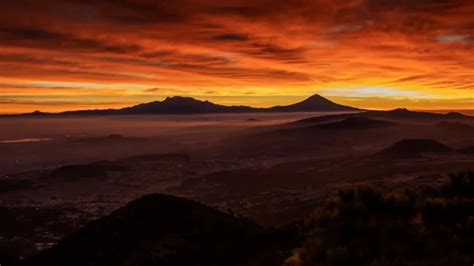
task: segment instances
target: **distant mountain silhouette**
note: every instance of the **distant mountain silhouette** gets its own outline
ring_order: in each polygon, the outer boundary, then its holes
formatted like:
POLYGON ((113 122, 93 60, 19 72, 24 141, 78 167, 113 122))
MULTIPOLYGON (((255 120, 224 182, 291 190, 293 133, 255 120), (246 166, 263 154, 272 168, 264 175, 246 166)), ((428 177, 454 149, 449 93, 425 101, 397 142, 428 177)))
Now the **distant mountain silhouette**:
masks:
POLYGON ((344 156, 366 152, 370 154, 374 154, 394 143, 402 139, 454 139, 458 138, 467 140, 474 134, 474 130, 462 125, 471 125, 474 121, 474 117, 461 114, 447 114, 411 111, 404 109, 397 109, 388 111, 367 111, 317 116, 286 123, 273 125, 265 125, 249 130, 247 135, 238 137, 234 140, 222 143, 222 149, 228 149, 245 156, 268 156, 287 156, 292 155, 319 156, 323 154, 331 154, 335 156, 344 156), (239 145, 230 146, 234 143, 241 143, 246 142, 245 148, 239 145))
POLYGON ((339 121, 344 119, 357 117, 358 118, 385 119, 388 120, 404 121, 417 120, 415 121, 437 122, 450 121, 469 120, 474 119, 474 117, 466 115, 460 113, 452 112, 445 114, 426 112, 413 111, 402 108, 392 110, 384 111, 368 111, 356 113, 329 115, 325 116, 313 117, 300 120, 290 123, 291 124, 315 124, 326 123, 334 121, 339 121))
POLYGON ((445 153, 453 150, 449 147, 432 139, 404 139, 392 145, 379 153, 380 155, 401 156, 405 156, 418 155, 426 153, 445 153))
POLYGON ((266 109, 267 111, 280 112, 302 112, 325 111, 360 111, 361 109, 351 107, 337 104, 317 94, 312 96, 301 102, 294 104, 286 106, 277 106, 266 109))
POLYGON ((473 117, 465 115, 461 113, 455 112, 450 112, 446 114, 435 113, 429 112, 413 111, 403 108, 393 109, 395 110, 385 111, 368 111, 365 116, 372 117, 390 118, 409 119, 426 119, 424 120, 437 119, 442 118, 446 120, 456 120, 469 118, 473 118, 473 117))
POLYGON ((199 100, 189 97, 182 97, 178 96, 165 98, 165 100, 146 103, 120 109, 89 110, 77 111, 70 111, 59 113, 45 113, 38 111, 32 113, 20 115, 21 116, 37 116, 60 115, 66 116, 91 115, 125 115, 158 114, 201 114, 224 113, 257 113, 280 112, 319 112, 342 111, 360 111, 360 109, 342 105, 335 103, 319 95, 314 95, 301 102, 286 106, 278 106, 267 108, 255 108, 247 106, 227 106, 199 100))
POLYGON ((202 101, 189 97, 181 97, 178 96, 174 97, 169 97, 161 102, 154 102, 142 104, 118 110, 117 112, 121 114, 171 114, 216 113, 239 113, 252 112, 254 108, 243 106, 227 106, 215 104, 208 101, 202 101))
POLYGON ((77 233, 66 238, 51 248, 25 261, 22 265, 46 265, 50 266, 61 265, 115 265, 119 266, 138 265, 159 265, 163 266, 188 265, 216 266, 221 265, 281 265, 284 259, 290 254, 291 248, 297 244, 292 237, 292 230, 267 230, 249 221, 224 213, 212 208, 193 201, 162 194, 153 194, 142 197, 115 211, 111 214, 87 225, 77 233))
POLYGON ((387 121, 372 119, 364 117, 353 116, 345 119, 341 121, 321 124, 314 126, 319 128, 334 129, 365 129, 376 128, 387 127, 395 125, 397 123, 387 121))

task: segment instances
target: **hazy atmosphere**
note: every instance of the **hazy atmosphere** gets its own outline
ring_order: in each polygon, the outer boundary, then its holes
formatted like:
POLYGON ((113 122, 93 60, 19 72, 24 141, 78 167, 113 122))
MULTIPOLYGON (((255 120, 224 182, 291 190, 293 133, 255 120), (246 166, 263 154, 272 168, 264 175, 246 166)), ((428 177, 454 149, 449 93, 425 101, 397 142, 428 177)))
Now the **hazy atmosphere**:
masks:
POLYGON ((221 1, 199 0, 17 0, 0 2, 0 266, 327 266, 417 266, 474 265, 474 0, 231 0, 221 1))

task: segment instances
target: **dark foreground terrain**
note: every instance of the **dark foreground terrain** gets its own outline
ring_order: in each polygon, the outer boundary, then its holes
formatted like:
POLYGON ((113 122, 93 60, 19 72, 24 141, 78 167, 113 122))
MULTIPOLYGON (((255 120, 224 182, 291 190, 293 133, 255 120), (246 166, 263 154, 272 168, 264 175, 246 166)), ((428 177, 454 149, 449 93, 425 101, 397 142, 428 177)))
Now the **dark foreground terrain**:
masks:
POLYGON ((368 186, 354 187, 340 191, 338 195, 329 199, 314 211, 306 222, 307 235, 304 245, 295 251, 295 255, 286 261, 286 265, 469 265, 474 259, 473 247, 474 235, 474 173, 451 174, 448 182, 438 186, 425 186, 402 189, 368 186))
POLYGON ((26 261, 21 265, 272 265, 279 264, 287 256, 291 247, 297 245, 298 236, 297 231, 285 230, 266 230, 247 220, 224 213, 207 206, 185 199, 159 194, 151 194, 134 201, 105 217, 90 223, 76 233, 65 239, 45 252, 36 255, 26 261))
POLYGON ((295 223, 279 228, 265 229, 245 219, 228 214, 189 200, 160 194, 151 194, 134 201, 105 217, 92 222, 51 248, 24 261, 20 265, 288 265, 468 265, 473 261, 472 244, 474 240, 474 173, 453 173, 445 183, 434 186, 424 186, 396 189, 383 186, 353 186, 339 191, 337 195, 323 200, 304 223, 295 223))
POLYGON ((98 119, 74 118, 70 120, 7 120, 0 123, 22 125, 25 141, 0 143, 0 162, 4 173, 0 178, 0 260, 1 265, 203 265, 421 265, 472 264, 472 233, 473 205, 472 174, 448 175, 452 172, 474 172, 474 118, 458 113, 438 114, 398 110, 389 111, 371 111, 320 115, 294 114, 280 118, 275 115, 243 116, 197 116, 192 118, 170 117, 158 122, 154 117, 98 119), (29 141, 25 132, 42 129, 41 141, 29 141))

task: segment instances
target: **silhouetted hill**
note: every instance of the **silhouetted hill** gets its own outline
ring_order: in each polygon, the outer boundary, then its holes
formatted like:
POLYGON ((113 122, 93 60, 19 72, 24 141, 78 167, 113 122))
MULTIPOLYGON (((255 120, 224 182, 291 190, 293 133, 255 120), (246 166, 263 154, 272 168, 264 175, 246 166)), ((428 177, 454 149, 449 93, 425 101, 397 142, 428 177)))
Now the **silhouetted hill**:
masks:
POLYGON ((449 147, 434 140, 430 139, 404 139, 383 150, 380 154, 385 155, 399 156, 408 155, 417 155, 425 153, 443 153, 450 152, 452 149, 449 147))
POLYGON ((116 172, 123 172, 127 170, 125 167, 106 161, 88 164, 68 165, 61 166, 52 171, 48 176, 50 178, 57 179, 61 179, 65 181, 79 181, 84 179, 88 179, 103 180, 107 179, 111 173, 116 172))
POLYGON ((363 129, 376 128, 387 127, 395 125, 397 123, 387 121, 372 119, 364 117, 360 117, 354 116, 355 117, 350 117, 341 121, 322 124, 314 126, 318 128, 337 129, 363 129))
MULTIPOLYGON (((278 141, 283 141, 279 144, 284 145, 287 141, 304 142, 311 142, 307 145, 313 144, 321 140, 325 139, 327 143, 337 141, 337 137, 334 139, 337 133, 338 138, 347 137, 352 137, 346 134, 345 130, 365 130, 378 129, 382 130, 394 127, 401 124, 395 122, 369 118, 355 114, 350 114, 346 115, 332 115, 319 117, 296 121, 291 123, 268 127, 269 130, 264 131, 260 134, 253 135, 269 140, 275 137, 280 137, 284 136, 288 138, 278 141)), ((361 138, 361 136, 356 136, 357 138, 361 138)))
POLYGON ((338 104, 335 103, 321 96, 316 94, 308 98, 301 102, 294 104, 286 106, 277 106, 267 109, 268 111, 279 112, 303 112, 326 111, 360 111, 360 109, 355 108, 338 104))
POLYGON ((396 110, 382 111, 369 111, 357 113, 341 114, 332 115, 315 117, 303 119, 290 124, 314 124, 325 123, 333 121, 336 121, 352 117, 360 117, 377 119, 398 120, 408 121, 411 120, 422 121, 435 122, 467 120, 474 120, 474 117, 466 115, 459 113, 452 112, 445 114, 413 111, 405 109, 394 109, 396 110))
MULTIPOLYGON (((159 194, 152 194, 140 198, 117 210, 111 214, 87 225, 77 233, 65 239, 48 250, 30 258, 23 265, 129 265, 274 265, 280 265, 289 252, 279 252, 283 245, 295 245, 294 241, 283 233, 273 234, 251 222, 233 216, 196 202, 177 197, 159 194)), ((289 251, 291 247, 285 248, 289 251)))
POLYGON ((315 265, 338 266, 342 265, 361 266, 373 265, 382 266, 402 265, 419 266, 452 265, 467 265, 472 263, 474 256, 472 245, 474 238, 472 211, 474 207, 474 173, 458 173, 450 176, 450 182, 442 185, 434 186, 415 186, 401 189, 393 186, 358 186, 340 190, 337 196, 327 200, 317 208, 306 222, 309 234, 305 243, 300 249, 296 249, 294 256, 288 259, 284 266, 296 266, 315 265))
POLYGON ((113 115, 166 114, 201 114, 224 113, 252 113, 285 112, 319 112, 342 111, 360 111, 360 109, 342 105, 335 103, 319 95, 314 95, 301 102, 286 106, 278 106, 267 108, 255 108, 247 106, 228 106, 216 104, 206 101, 202 101, 189 97, 169 97, 162 101, 156 101, 137 105, 120 109, 90 110, 76 111, 70 111, 59 113, 44 113, 37 111, 33 113, 13 116, 39 116, 58 115, 62 116, 113 115))
MULTIPOLYGON (((272 131, 261 133, 266 138, 270 138, 274 136, 292 136, 295 140, 295 141, 304 139, 306 137, 314 138, 316 133, 321 138, 329 137, 330 138, 334 136, 334 134, 344 134, 344 130, 358 130, 381 129, 387 128, 398 125, 397 123, 388 121, 374 119, 358 116, 348 116, 346 119, 344 115, 343 120, 332 121, 335 120, 328 117, 328 122, 318 123, 314 125, 298 126, 293 127, 294 123, 289 124, 288 127, 283 126, 272 131)), ((324 121, 324 117, 319 121, 324 121)))
POLYGON ((472 119, 473 117, 462 114, 456 112, 452 112, 445 114, 426 112, 417 111, 413 111, 403 108, 387 111, 368 111, 365 115, 368 117, 376 117, 397 119, 410 119, 423 120, 438 119, 453 120, 472 119))
POLYGON ((117 111, 120 114, 184 114, 217 113, 239 113, 252 112, 255 108, 244 106, 227 106, 215 104, 208 101, 202 101, 187 97, 178 97, 169 97, 161 102, 154 102, 142 104, 127 108, 121 109, 117 111))
POLYGON ((458 139, 463 142, 469 140, 474 132, 470 125, 474 124, 474 117, 461 114, 446 114, 410 111, 405 109, 397 109, 389 111, 371 111, 324 115, 276 125, 262 126, 249 130, 248 134, 234 140, 225 142, 221 146, 244 156, 279 156, 284 157, 291 155, 319 156, 331 154, 333 156, 345 156, 365 153, 374 154, 386 147, 402 139, 430 139, 449 140, 458 139), (233 143, 243 142, 248 144, 244 146, 239 145, 229 146, 233 143))

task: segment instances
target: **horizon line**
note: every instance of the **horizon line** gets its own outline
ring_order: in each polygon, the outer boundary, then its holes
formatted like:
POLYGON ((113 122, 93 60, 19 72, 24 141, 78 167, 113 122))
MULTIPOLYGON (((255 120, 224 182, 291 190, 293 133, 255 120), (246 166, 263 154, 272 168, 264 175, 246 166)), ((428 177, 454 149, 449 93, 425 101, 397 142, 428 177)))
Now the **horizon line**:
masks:
MULTIPOLYGON (((93 108, 81 109, 81 108, 66 110, 55 112, 48 112, 38 109, 28 112, 23 113, 17 112, 19 113, 14 112, 0 113, 1 116, 30 115, 28 114, 40 113, 48 115, 60 114, 70 112, 91 111, 114 110, 120 110, 126 108, 131 108, 140 105, 166 101, 167 99, 180 98, 187 98, 202 102, 210 102, 210 103, 227 107, 246 107, 258 109, 268 109, 274 107, 282 107, 297 104, 310 98, 318 96, 339 105, 341 105, 363 111, 387 111, 399 109, 406 109, 411 111, 434 112, 473 112, 474 114, 474 108, 471 109, 467 108, 417 108, 401 106, 385 108, 366 108, 360 107, 339 103, 329 99, 330 98, 344 98, 346 97, 334 96, 335 97, 321 95, 321 94, 316 93, 308 96, 304 96, 302 100, 284 105, 279 104, 265 107, 256 107, 251 105, 239 104, 223 104, 214 102, 207 99, 199 99, 194 96, 186 96, 180 95, 166 96, 161 100, 155 100, 147 102, 141 102, 114 108, 109 107, 99 108, 93 108)), ((358 99, 364 99, 367 97, 355 97, 358 99)), ((311 111, 306 112, 300 112, 303 113, 310 113, 311 111)))

